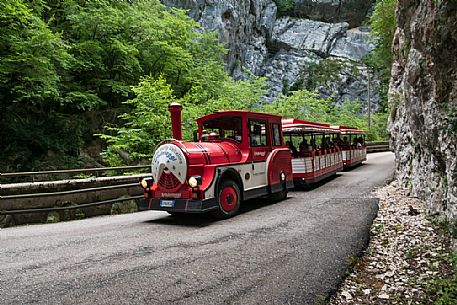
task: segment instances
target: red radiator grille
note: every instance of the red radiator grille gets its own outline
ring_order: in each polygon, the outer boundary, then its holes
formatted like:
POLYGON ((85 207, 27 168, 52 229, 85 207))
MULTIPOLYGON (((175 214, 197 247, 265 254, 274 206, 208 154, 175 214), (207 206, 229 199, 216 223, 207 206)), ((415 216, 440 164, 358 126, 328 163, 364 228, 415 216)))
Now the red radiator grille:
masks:
POLYGON ((181 184, 177 178, 171 173, 166 174, 168 173, 163 172, 158 182, 158 184, 162 189, 166 189, 168 191, 172 191, 170 192, 177 190, 181 185, 181 184))

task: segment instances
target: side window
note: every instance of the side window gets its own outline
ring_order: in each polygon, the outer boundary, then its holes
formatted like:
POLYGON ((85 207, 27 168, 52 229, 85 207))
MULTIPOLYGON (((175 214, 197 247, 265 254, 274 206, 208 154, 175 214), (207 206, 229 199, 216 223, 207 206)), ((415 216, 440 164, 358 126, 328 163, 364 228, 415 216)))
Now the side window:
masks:
POLYGON ((272 124, 273 140, 273 145, 276 146, 281 146, 281 137, 279 124, 272 124))
POLYGON ((266 146, 267 144, 266 127, 266 121, 262 120, 256 120, 253 119, 249 120, 249 127, 250 145, 254 147, 259 146, 266 146))

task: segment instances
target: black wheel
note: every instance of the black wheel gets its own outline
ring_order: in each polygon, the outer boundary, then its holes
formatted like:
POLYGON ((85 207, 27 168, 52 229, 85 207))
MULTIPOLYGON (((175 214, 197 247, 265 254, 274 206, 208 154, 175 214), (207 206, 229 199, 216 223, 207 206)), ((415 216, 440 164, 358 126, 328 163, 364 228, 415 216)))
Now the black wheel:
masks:
POLYGON ((283 200, 287 198, 288 190, 286 186, 285 175, 284 173, 281 173, 280 178, 280 182, 281 180, 282 187, 281 191, 271 194, 270 197, 273 201, 279 201, 283 200))
POLYGON ((230 218, 237 213, 240 207, 240 191, 238 185, 232 180, 224 180, 219 186, 217 197, 216 199, 218 204, 218 209, 212 212, 212 215, 217 218, 222 219, 230 218))
POLYGON ((280 191, 272 194, 271 196, 270 194, 270 199, 272 199, 274 201, 279 201, 283 200, 287 198, 288 190, 286 189, 284 189, 280 191))

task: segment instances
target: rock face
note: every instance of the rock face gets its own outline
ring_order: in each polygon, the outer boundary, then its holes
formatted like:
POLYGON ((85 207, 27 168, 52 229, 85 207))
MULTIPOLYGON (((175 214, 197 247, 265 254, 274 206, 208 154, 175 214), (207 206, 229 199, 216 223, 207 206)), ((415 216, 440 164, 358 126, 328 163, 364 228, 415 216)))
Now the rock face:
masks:
POLYGON ((389 93, 389 104, 391 111, 389 126, 396 155, 397 176, 404 185, 411 188, 413 194, 426 199, 429 212, 444 215, 451 221, 452 227, 457 235, 457 160, 456 156, 457 138, 457 0, 433 1, 399 0, 397 10, 397 27, 394 39, 395 56, 389 93))
POLYGON ((360 26, 365 19, 373 1, 361 0, 295 0, 293 11, 294 16, 332 23, 337 22, 348 22, 351 27, 360 26))
MULTIPOLYGON (((333 96, 339 102, 346 98, 359 100, 366 103, 368 86, 368 74, 365 67, 360 61, 372 48, 368 31, 355 28, 349 30, 350 24, 354 24, 354 19, 349 18, 348 22, 328 23, 287 16, 279 17, 275 0, 162 0, 165 5, 183 8, 189 11, 187 13, 207 29, 218 31, 221 40, 229 50, 226 60, 228 70, 235 79, 246 77, 247 70, 259 76, 266 76, 269 82, 269 91, 265 98, 272 101, 291 89, 302 89, 310 77, 315 77, 311 73, 320 72, 309 68, 320 64, 324 59, 326 63, 333 60, 338 63, 344 62, 334 76, 330 87, 325 84, 317 84, 312 89, 318 89, 323 97, 333 96)), ((354 11, 365 17, 370 1, 352 0, 342 1, 323 0, 319 1, 295 1, 294 7, 302 11, 312 2, 311 8, 319 8, 339 6, 341 11, 357 4, 360 8, 354 11)), ((371 98, 374 110, 379 100, 377 93, 371 92, 371 98)), ((323 18, 328 21, 341 20, 340 16, 333 19, 323 18)), ((372 87, 377 83, 375 77, 372 87)))

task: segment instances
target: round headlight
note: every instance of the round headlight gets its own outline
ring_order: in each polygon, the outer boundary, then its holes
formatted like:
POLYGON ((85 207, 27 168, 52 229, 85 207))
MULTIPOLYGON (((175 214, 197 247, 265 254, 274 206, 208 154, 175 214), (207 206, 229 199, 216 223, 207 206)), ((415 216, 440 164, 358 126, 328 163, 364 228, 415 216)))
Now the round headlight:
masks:
POLYGON ((148 186, 148 185, 147 181, 143 178, 140 182, 140 184, 145 190, 148 186))
POLYGON ((193 188, 197 187, 198 183, 197 179, 194 177, 190 177, 188 181, 189 186, 193 188))

